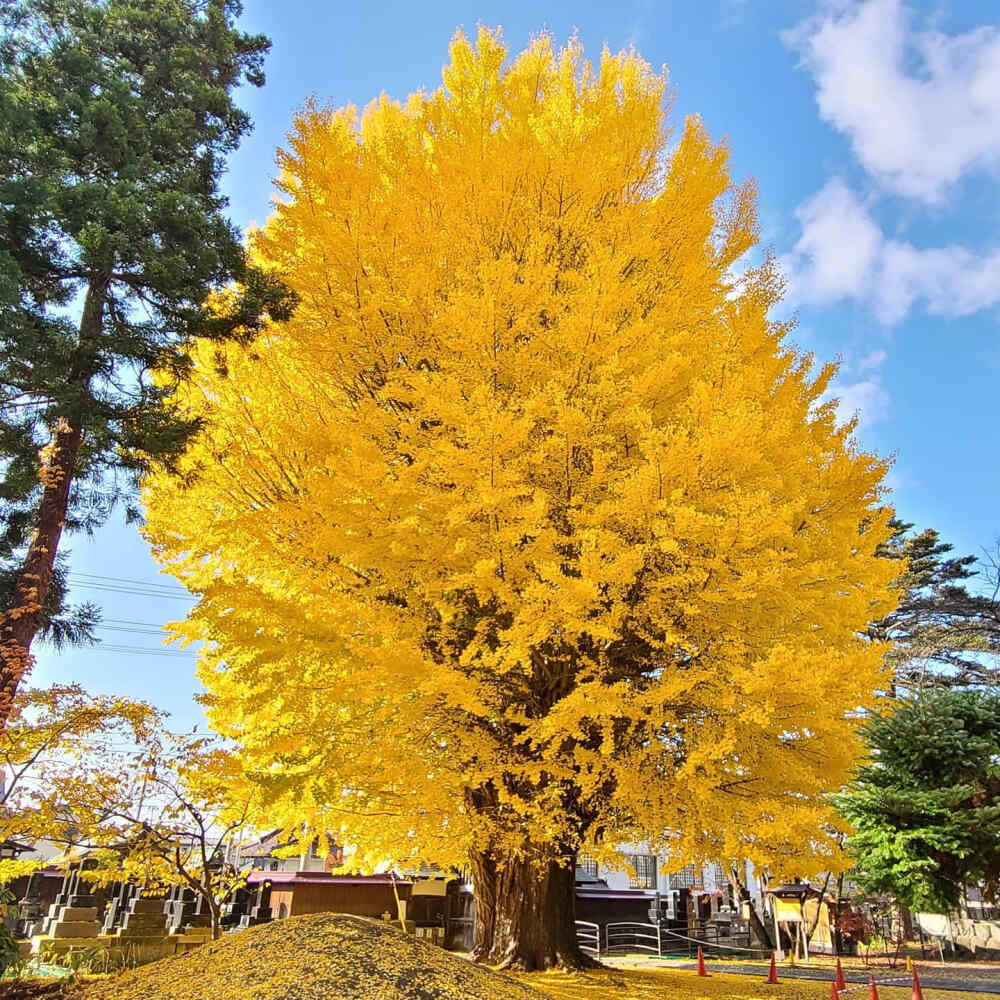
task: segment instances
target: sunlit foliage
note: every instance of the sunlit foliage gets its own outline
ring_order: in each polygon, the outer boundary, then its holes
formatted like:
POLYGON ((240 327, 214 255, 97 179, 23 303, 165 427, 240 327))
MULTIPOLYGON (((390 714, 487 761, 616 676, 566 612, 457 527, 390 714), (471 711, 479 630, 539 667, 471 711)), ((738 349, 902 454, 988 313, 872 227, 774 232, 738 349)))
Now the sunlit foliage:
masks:
POLYGON ((178 635, 208 642, 200 661, 214 726, 237 740, 247 762, 268 773, 277 814, 358 844, 355 865, 409 857, 462 862, 470 851, 565 864, 580 846, 609 850, 622 841, 643 840, 678 859, 741 857, 802 873, 827 864, 825 793, 839 786, 856 748, 851 713, 871 699, 885 649, 862 636, 867 623, 891 611, 891 564, 874 553, 888 536, 882 481, 887 464, 858 450, 825 394, 832 372, 789 346, 786 326, 768 319, 782 286, 771 261, 745 262, 757 239, 754 187, 730 181, 726 147, 712 143, 697 117, 672 134, 665 121, 666 82, 635 54, 607 54, 591 66, 575 40, 558 52, 544 35, 509 63, 500 36, 483 30, 474 44, 456 35, 440 89, 364 109, 304 109, 280 155, 280 203, 252 244, 258 261, 282 275, 301 301, 291 322, 273 325, 250 347, 205 343, 195 351, 195 377, 175 401, 204 427, 175 474, 147 480, 148 532, 158 558, 201 599, 178 635))

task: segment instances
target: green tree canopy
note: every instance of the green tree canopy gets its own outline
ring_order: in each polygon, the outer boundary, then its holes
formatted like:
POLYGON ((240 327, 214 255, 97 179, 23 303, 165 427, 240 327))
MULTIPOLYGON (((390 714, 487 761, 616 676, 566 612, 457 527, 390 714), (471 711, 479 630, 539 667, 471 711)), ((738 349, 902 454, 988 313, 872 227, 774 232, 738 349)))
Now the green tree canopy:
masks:
POLYGON ((871 717, 864 729, 870 754, 858 768, 846 792, 838 797, 838 807, 858 831, 849 841, 863 884, 868 891, 891 894, 911 908, 938 911, 954 910, 965 886, 984 884, 988 893, 996 894, 1000 877, 1000 695, 973 690, 933 690, 918 701, 908 700, 871 717))
POLYGON ((134 485, 150 456, 172 461, 194 428, 165 401, 171 379, 184 376, 183 343, 191 337, 253 336, 264 314, 287 315, 290 303, 279 283, 249 266, 240 235, 226 216, 219 183, 226 159, 252 124, 231 96, 242 82, 260 86, 268 39, 236 29, 241 7, 233 0, 9 0, 0 6, 0 480, 0 591, 2 618, 0 687, 6 706, 30 660, 30 643, 40 629, 71 638, 85 637, 93 613, 64 614, 65 583, 55 563, 62 529, 93 528, 121 500, 135 517, 134 485), (149 374, 154 368, 168 376, 155 384, 149 374))

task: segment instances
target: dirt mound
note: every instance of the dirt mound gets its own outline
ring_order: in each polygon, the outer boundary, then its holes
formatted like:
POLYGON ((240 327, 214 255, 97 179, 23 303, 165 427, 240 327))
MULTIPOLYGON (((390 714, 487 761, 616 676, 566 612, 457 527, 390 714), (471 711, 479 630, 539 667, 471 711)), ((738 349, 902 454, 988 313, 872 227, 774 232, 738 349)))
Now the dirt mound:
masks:
POLYGON ((323 913, 290 918, 238 932, 180 956, 164 959, 86 988, 85 1000, 541 1000, 542 994, 512 979, 474 965, 431 944, 398 931, 387 924, 353 916, 323 913))

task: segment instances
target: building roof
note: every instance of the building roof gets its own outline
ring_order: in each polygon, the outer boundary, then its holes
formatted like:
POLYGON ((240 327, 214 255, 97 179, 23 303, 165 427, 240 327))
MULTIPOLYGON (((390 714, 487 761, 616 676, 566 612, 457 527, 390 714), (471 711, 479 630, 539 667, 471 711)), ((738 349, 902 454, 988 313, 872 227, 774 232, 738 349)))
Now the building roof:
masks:
MULTIPOLYGON (((293 834, 287 834, 284 828, 277 828, 262 835, 256 839, 239 846, 239 853, 241 858, 267 858, 273 856, 273 852, 278 849, 298 845, 300 840, 293 834)), ((330 853, 336 853, 339 849, 328 836, 330 853)), ((321 838, 315 836, 312 843, 321 844, 321 838)))
POLYGON ((801 883, 793 883, 774 886, 767 889, 767 893, 778 897, 797 898, 805 898, 811 896, 817 897, 821 896, 820 891, 808 883, 803 882, 801 883))
POLYGON ((11 838, 6 838, 0 845, 0 851, 5 851, 18 854, 33 850, 32 846, 11 838))
POLYGON ((280 836, 283 831, 282 828, 277 828, 239 847, 240 857, 268 857, 276 849, 294 842, 294 838, 284 842, 281 841, 280 836))

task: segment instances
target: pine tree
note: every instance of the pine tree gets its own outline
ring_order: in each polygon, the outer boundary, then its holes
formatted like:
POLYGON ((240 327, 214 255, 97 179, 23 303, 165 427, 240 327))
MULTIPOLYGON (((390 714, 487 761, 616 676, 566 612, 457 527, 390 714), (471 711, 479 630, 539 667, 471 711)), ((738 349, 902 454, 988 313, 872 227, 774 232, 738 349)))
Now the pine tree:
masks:
POLYGON ((875 553, 888 536, 881 482, 886 464, 858 450, 823 395, 831 376, 782 342, 787 328, 767 318, 781 291, 772 263, 730 271, 757 238, 753 187, 730 182, 726 154, 693 118, 671 144, 664 119, 665 80, 634 54, 605 54, 591 67, 575 40, 559 53, 544 36, 509 64, 500 38, 483 30, 476 45, 456 37, 441 89, 397 104, 383 98, 364 112, 305 110, 281 159, 281 202, 253 249, 301 298, 292 322, 270 325, 250 348, 197 344, 192 379, 173 397, 185 416, 204 424, 177 468, 147 480, 148 533, 157 555, 201 600, 180 635, 210 641, 201 665, 214 725, 237 741, 249 769, 265 777, 277 817, 360 846, 354 863, 471 861, 477 897, 477 954, 488 962, 532 969, 581 962, 574 926, 574 855, 643 840, 674 863, 740 856, 779 869, 827 866, 826 793, 840 786, 855 750, 850 712, 871 700, 885 648, 864 638, 866 624, 888 613, 894 564, 875 553))
POLYGON ((911 525, 895 518, 891 524, 893 535, 882 552, 886 557, 901 561, 906 567, 895 583, 902 593, 899 605, 891 614, 869 626, 868 633, 874 640, 894 643, 887 656, 897 689, 911 693, 938 686, 1000 688, 1000 604, 997 599, 1000 577, 989 564, 980 580, 986 585, 984 594, 970 590, 970 582, 981 576, 977 556, 952 556, 953 546, 941 541, 938 532, 929 529, 913 534, 911 525))
POLYGON ((267 308, 282 316, 290 306, 279 284, 248 266, 239 235, 224 215, 226 202, 217 189, 225 159, 250 127, 250 119, 231 99, 241 81, 260 86, 268 39, 236 30, 240 6, 233 0, 26 0, 3 4, 0 25, 0 457, 2 461, 0 559, 0 725, 30 659, 31 642, 40 631, 62 639, 86 639, 95 609, 65 610, 65 579, 56 560, 63 530, 92 529, 118 501, 135 517, 135 480, 153 456, 170 463, 196 425, 165 401, 169 384, 184 374, 183 343, 191 336, 251 336, 267 308), (154 367, 165 375, 158 386, 149 377, 154 367), (229 292, 205 303, 211 291, 229 288, 229 292))
POLYGON ((994 899, 1000 886, 1000 694, 964 690, 937 690, 925 693, 919 701, 909 700, 871 716, 865 728, 869 754, 845 793, 836 798, 844 816, 857 828, 848 845, 857 858, 857 869, 868 891, 890 894, 910 908, 949 913, 958 906, 964 887, 983 883, 994 899))

